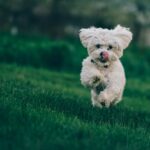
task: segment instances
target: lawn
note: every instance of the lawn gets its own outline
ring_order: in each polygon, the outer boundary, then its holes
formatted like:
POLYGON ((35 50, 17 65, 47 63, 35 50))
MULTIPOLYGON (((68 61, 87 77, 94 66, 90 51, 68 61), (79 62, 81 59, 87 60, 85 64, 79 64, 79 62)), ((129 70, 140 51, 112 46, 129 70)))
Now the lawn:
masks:
MULTIPOLYGON (((139 70, 137 70, 137 63, 131 63, 126 65, 126 69, 132 68, 135 64, 136 70, 130 75, 127 71, 127 83, 123 99, 118 105, 109 109, 101 109, 92 107, 90 99, 90 94, 89 90, 82 87, 80 83, 79 72, 75 71, 67 71, 67 65, 66 61, 64 68, 51 69, 41 64, 36 66, 29 61, 28 64, 18 62, 18 60, 14 61, 14 57, 10 56, 13 58, 11 62, 3 61, 0 64, 0 142, 0 149, 3 150, 58 150, 62 149, 67 150, 76 150, 80 149, 93 150, 150 150, 150 78, 146 74, 148 71, 144 65, 145 69, 144 75, 135 75, 139 70)), ((3 49, 6 48, 6 44, 1 44, 0 49, 1 58, 4 51, 3 49)), ((21 48, 18 48, 18 43, 15 50, 20 52, 21 48)), ((35 42, 36 47, 38 47, 39 42, 35 42)), ((6 54, 4 60, 8 60, 8 59, 6 54)), ((127 56, 131 56, 130 52, 127 56)), ((74 59, 72 63, 76 62, 74 59)), ((82 58, 78 58, 79 61, 82 58)))
POLYGON ((0 136, 1 134, 0 146, 4 149, 61 149, 118 149, 118 150, 123 149, 149 149, 150 145, 150 104, 149 100, 150 96, 149 92, 150 88, 148 83, 148 79, 144 82, 137 79, 128 79, 124 99, 119 105, 109 109, 100 109, 91 107, 89 92, 80 85, 79 76, 78 74, 70 74, 53 72, 42 69, 34 69, 30 67, 19 67, 15 65, 11 65, 1 64, 0 67, 1 72, 0 77, 0 136))

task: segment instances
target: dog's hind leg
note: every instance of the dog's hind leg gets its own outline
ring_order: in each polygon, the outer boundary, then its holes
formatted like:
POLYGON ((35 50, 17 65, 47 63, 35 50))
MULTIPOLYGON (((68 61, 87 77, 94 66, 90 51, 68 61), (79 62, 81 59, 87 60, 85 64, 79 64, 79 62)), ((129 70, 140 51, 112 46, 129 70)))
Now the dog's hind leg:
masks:
POLYGON ((99 102, 98 100, 98 96, 96 92, 94 92, 96 91, 92 89, 91 92, 91 98, 92 104, 94 107, 98 107, 102 108, 102 106, 99 102))

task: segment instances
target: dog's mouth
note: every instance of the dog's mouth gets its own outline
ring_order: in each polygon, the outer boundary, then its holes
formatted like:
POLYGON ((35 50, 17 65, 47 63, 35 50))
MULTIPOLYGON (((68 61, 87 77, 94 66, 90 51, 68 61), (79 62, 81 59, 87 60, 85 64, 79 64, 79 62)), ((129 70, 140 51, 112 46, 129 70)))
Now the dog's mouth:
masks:
POLYGON ((105 63, 109 61, 103 58, 99 58, 99 60, 101 63, 105 63))

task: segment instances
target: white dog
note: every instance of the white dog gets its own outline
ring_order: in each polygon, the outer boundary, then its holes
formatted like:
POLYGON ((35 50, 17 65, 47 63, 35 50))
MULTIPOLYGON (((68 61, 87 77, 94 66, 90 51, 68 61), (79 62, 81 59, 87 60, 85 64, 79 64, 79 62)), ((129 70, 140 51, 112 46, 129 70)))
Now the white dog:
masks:
POLYGON ((81 82, 85 87, 89 87, 91 90, 91 97, 93 106, 104 107, 108 107, 111 105, 116 104, 120 101, 121 101, 124 88, 126 80, 125 77, 124 69, 119 59, 123 54, 123 50, 128 47, 129 44, 132 39, 132 34, 129 30, 128 28, 125 28, 119 25, 114 29, 110 30, 106 29, 98 28, 93 27, 85 29, 81 29, 80 32, 79 36, 82 43, 85 48, 87 48, 89 56, 85 59, 83 61, 82 66, 82 70, 80 75, 81 77, 81 82))

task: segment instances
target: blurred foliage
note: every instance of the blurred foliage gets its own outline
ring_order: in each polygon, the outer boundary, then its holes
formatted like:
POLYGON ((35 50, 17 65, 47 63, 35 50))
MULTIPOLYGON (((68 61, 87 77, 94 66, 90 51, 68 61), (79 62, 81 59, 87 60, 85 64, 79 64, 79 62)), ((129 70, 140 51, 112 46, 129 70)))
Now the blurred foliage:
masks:
POLYGON ((81 48, 79 44, 74 46, 73 47, 73 43, 65 41, 55 40, 51 40, 47 38, 44 39, 39 37, 40 38, 34 37, 35 38, 25 37, 16 37, 6 34, 0 37, 0 62, 16 63, 22 65, 30 65, 36 67, 45 67, 51 69, 62 70, 79 71, 81 66, 81 62, 83 58, 86 54, 86 51, 85 51, 81 48))
POLYGON ((150 38, 148 38, 150 33, 150 9, 149 0, 128 0, 124 1, 120 0, 79 0, 81 1, 75 0, 70 1, 66 0, 31 0, 27 2, 26 0, 6 0, 4 1, 0 1, 0 26, 1 30, 10 31, 12 32, 14 26, 20 34, 20 32, 36 34, 40 33, 49 35, 51 37, 55 38, 67 36, 77 36, 78 32, 81 27, 87 27, 92 26, 112 28, 118 24, 129 27, 131 28, 134 34, 134 40, 138 42, 142 45, 150 45, 150 38))
MULTIPOLYGON (((66 40, 62 41, 58 40, 51 40, 48 38, 37 37, 21 36, 15 36, 15 37, 7 34, 3 34, 3 36, 0 36, 0 62, 15 63, 19 64, 20 65, 28 65, 36 67, 43 67, 55 70, 59 70, 60 71, 64 70, 74 72, 80 72, 82 60, 87 56, 87 50, 83 48, 79 41, 77 40, 66 40)), ((133 43, 131 46, 124 51, 124 55, 122 58, 123 65, 125 66, 125 70, 127 74, 127 75, 142 76, 146 76, 150 74, 150 68, 149 70, 150 60, 150 52, 149 48, 141 49, 136 45, 133 43)))

